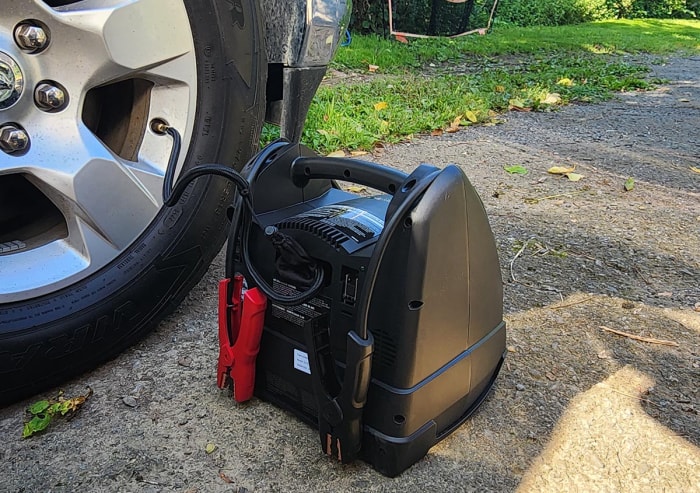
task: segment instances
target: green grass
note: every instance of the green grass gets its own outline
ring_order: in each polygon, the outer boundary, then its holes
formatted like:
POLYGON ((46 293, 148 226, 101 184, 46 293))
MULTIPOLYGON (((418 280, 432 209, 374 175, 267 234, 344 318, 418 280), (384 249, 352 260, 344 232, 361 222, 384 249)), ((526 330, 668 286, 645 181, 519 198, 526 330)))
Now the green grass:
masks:
POLYGON ((569 26, 520 28, 514 27, 495 29, 486 36, 470 36, 447 39, 412 39, 409 45, 373 36, 353 36, 352 45, 338 49, 333 66, 341 70, 366 70, 369 64, 378 66, 377 73, 404 73, 418 68, 428 63, 458 62, 478 57, 495 57, 509 55, 539 55, 548 53, 607 54, 642 53, 665 54, 677 52, 697 53, 700 49, 700 21, 690 20, 661 20, 646 19, 603 21, 569 26))
MULTIPOLYGON (((323 154, 336 150, 370 150, 379 143, 392 143, 407 139, 416 134, 448 128, 455 119, 461 117, 460 125, 489 124, 497 121, 497 116, 515 106, 535 111, 545 111, 570 102, 597 102, 611 97, 615 91, 646 89, 651 85, 645 78, 648 68, 629 64, 617 55, 625 53, 646 53, 662 55, 700 52, 700 22, 680 20, 620 20, 561 27, 500 29, 488 35, 449 39, 413 40, 408 45, 375 37, 354 36, 351 46, 339 49, 333 66, 338 70, 365 73, 369 79, 356 84, 324 85, 318 91, 308 115, 302 141, 323 154), (379 66, 375 73, 368 73, 368 64, 379 66)), ((263 140, 268 141, 275 137, 277 130, 266 127, 263 140)))

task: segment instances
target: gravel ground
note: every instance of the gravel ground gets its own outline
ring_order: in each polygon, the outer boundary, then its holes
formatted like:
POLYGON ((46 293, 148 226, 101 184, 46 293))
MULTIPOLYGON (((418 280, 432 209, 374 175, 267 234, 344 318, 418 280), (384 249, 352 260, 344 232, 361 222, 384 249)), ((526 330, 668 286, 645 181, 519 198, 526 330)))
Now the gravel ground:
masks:
POLYGON ((216 334, 216 282, 223 272, 221 255, 181 307, 148 338, 108 364, 63 386, 69 397, 91 387, 94 393, 74 419, 55 423, 45 434, 21 440, 23 410, 40 396, 0 409, 0 491, 154 491, 210 492, 229 491, 700 491, 700 428, 698 390, 700 369, 700 175, 690 168, 700 168, 700 58, 672 58, 653 65, 652 76, 669 80, 655 91, 622 94, 605 104, 572 106, 550 113, 510 113, 499 126, 470 128, 454 134, 418 139, 377 152, 373 160, 408 170, 421 162, 461 164, 483 199, 497 239, 504 283, 509 355, 492 394, 474 417, 397 479, 384 478, 362 462, 341 467, 322 456, 315 431, 275 407, 258 400, 239 406, 215 386, 216 334), (573 166, 585 177, 576 183, 547 173, 551 166, 573 166), (645 342, 605 331, 601 327, 668 342, 664 344, 645 342), (509 175, 502 167, 517 164, 527 167, 528 175, 509 175), (633 191, 625 191, 623 185, 629 176, 636 180, 633 191))

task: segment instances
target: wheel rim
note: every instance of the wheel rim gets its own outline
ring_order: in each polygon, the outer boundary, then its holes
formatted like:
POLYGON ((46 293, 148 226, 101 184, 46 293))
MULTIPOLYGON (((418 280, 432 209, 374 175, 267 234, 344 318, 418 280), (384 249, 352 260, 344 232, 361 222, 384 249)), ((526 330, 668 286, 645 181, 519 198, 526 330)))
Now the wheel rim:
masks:
MULTIPOLYGON (((192 132, 196 99, 196 61, 188 16, 183 4, 172 0, 27 0, 14 2, 0 17, 0 302, 25 300, 64 288, 100 270, 128 249, 154 219, 162 205, 161 188, 171 140, 153 133, 148 124, 152 119, 161 119, 180 129, 187 144, 192 132)), ((180 167, 188 149, 182 149, 180 167)))

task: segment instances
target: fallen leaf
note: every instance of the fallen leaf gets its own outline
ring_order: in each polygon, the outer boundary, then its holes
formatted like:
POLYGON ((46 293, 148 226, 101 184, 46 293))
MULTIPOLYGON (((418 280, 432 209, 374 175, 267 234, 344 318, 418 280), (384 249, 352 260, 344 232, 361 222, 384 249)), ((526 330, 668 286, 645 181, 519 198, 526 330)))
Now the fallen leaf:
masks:
POLYGON ((374 108, 377 112, 378 111, 388 108, 388 104, 384 101, 379 102, 374 104, 374 108))
POLYGON ((557 85, 565 86, 569 87, 574 85, 573 81, 569 78, 561 78, 557 83, 557 85))
POLYGON ((504 166, 504 170, 509 173, 512 174, 527 175, 528 171, 524 166, 520 165, 514 165, 512 166, 504 166))
POLYGON ((368 67, 368 71, 373 73, 377 71, 379 67, 378 65, 369 64, 368 67))
POLYGON ((570 181, 575 182, 580 181, 585 176, 577 173, 566 173, 565 175, 569 180, 570 181))
POLYGON ((452 121, 448 129, 446 129, 447 134, 448 133, 454 133, 458 131, 462 117, 462 115, 459 115, 452 121))
POLYGON ((320 135, 328 136, 330 135, 329 132, 323 129, 317 129, 317 133, 322 134, 320 135))
POLYGON ((345 157, 345 152, 341 150, 336 150, 338 151, 334 151, 328 154, 327 157, 345 157))
POLYGON ((207 443, 205 450, 206 453, 209 454, 213 453, 217 448, 217 446, 213 443, 209 442, 211 443, 207 443))
POLYGON ((498 85, 494 87, 495 92, 501 93, 505 92, 505 87, 501 85, 498 85))
POLYGON ((366 151, 351 151, 350 154, 351 156, 356 157, 366 155, 369 153, 366 151))
POLYGON ((686 98, 682 98, 677 101, 681 102, 690 102, 690 100, 686 98))
POLYGON ((229 477, 223 472, 223 471, 219 473, 219 477, 226 483, 231 484, 233 483, 233 480, 229 477))
POLYGON ((672 297, 673 295, 673 293, 671 292, 661 292, 657 293, 657 296, 662 297, 672 297))
POLYGON ((31 405, 28 409, 29 412, 34 415, 41 413, 45 411, 49 408, 50 404, 51 403, 47 400, 41 400, 31 405))
POLYGON ((548 169, 548 173, 553 174, 560 174, 564 175, 571 172, 575 171, 576 167, 555 166, 548 169))
POLYGON ((633 190, 635 186, 635 182, 633 178, 632 177, 628 177, 624 184, 624 187, 625 191, 631 191, 633 190))
POLYGON ((52 416, 48 413, 40 414, 33 417, 29 422, 25 423, 22 435, 23 438, 26 438, 38 432, 45 430, 48 426, 51 420, 52 416))
POLYGON ((542 103, 552 105, 561 103, 562 98, 560 94, 556 93, 548 93, 544 100, 542 100, 542 103))
POLYGON ((695 173, 699 173, 700 175, 700 168, 694 167, 693 168, 691 165, 690 170, 695 173))
POLYGON ((430 135, 434 137, 436 136, 440 136, 443 134, 443 130, 441 129, 435 129, 433 130, 432 130, 430 135))
POLYGON ((466 111, 464 116, 471 122, 473 123, 477 123, 478 122, 478 118, 475 112, 469 110, 467 111, 466 111))
POLYGON ((366 187, 354 185, 351 185, 346 188, 347 191, 354 193, 359 193, 365 191, 366 191, 366 187))
POLYGON ((397 34, 396 36, 395 34, 395 39, 400 42, 406 44, 408 44, 408 41, 406 37, 397 34))

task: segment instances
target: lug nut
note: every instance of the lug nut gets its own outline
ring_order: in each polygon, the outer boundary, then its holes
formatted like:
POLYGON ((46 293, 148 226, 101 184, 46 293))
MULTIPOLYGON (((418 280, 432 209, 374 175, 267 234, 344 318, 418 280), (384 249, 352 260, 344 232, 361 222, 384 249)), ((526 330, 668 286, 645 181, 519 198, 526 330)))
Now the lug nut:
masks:
POLYGON ((17 26, 15 30, 15 39, 20 48, 30 51, 37 51, 46 47, 48 40, 47 34, 43 28, 30 24, 25 23, 17 26))
POLYGON ((12 153, 26 149, 29 143, 29 137, 25 131, 13 125, 7 125, 0 127, 0 148, 7 153, 12 153))
POLYGON ((47 83, 40 83, 35 90, 35 103, 41 108, 45 110, 53 110, 60 109, 65 103, 65 93, 61 88, 47 83))

